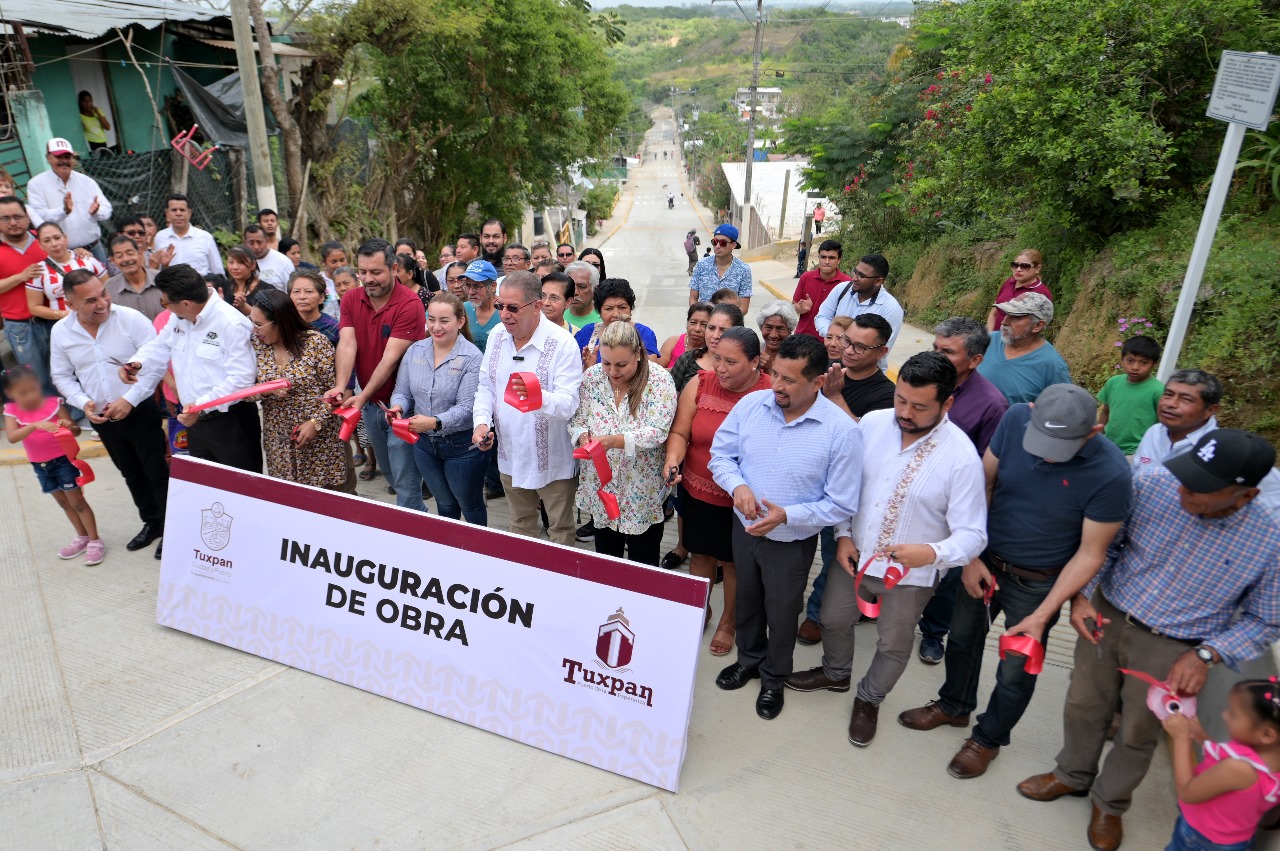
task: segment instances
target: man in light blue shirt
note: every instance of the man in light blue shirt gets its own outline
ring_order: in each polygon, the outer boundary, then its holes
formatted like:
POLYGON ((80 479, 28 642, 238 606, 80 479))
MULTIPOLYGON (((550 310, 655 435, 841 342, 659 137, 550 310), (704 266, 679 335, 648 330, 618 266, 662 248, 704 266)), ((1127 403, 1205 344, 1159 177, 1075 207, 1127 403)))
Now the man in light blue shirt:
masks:
POLYGON ((1006 313, 999 334, 993 333, 983 362, 978 366, 978 372, 998 388, 1011 404, 1034 402, 1041 392, 1051 385, 1072 383, 1068 367, 1064 359, 1042 335, 1054 316, 1053 302, 1040 293, 1029 292, 995 306, 1006 313))
POLYGON ((822 341, 807 335, 794 335, 784 340, 772 367, 773 389, 754 392, 738 402, 715 434, 709 468, 716 483, 733 497, 735 514, 732 542, 737 579, 736 610, 738 660, 719 674, 716 685, 725 690, 739 689, 756 676, 763 680, 755 711, 767 721, 777 717, 783 706, 783 680, 791 674, 799 618, 821 528, 848 520, 858 509, 863 451, 861 435, 854 420, 820 393, 826 375, 827 353, 822 341))
POLYGON ((694 266, 690 283, 689 305, 699 302, 710 302, 712 294, 723 288, 733 289, 740 298, 740 307, 744 314, 748 311, 753 289, 751 268, 740 259, 733 256, 734 249, 741 247, 738 241, 739 233, 737 228, 729 224, 721 224, 714 230, 711 242, 713 256, 703 258, 694 266))
POLYGON ((864 313, 874 313, 883 317, 889 322, 892 332, 885 351, 886 355, 879 360, 879 366, 882 371, 888 367, 887 354, 891 350, 901 330, 905 315, 900 303, 883 287, 890 270, 888 260, 879 254, 869 254, 862 257, 851 272, 852 282, 831 291, 818 310, 814 323, 819 337, 825 337, 832 319, 837 316, 855 317, 864 313))

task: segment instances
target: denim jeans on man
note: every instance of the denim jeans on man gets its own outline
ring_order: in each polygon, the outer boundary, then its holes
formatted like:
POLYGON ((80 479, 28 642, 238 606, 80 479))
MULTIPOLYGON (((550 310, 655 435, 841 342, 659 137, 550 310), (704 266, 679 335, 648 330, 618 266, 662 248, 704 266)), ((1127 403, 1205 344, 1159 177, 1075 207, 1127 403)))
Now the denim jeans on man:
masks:
POLYGON ((4 319, 4 332, 18 364, 28 366, 36 372, 46 397, 58 394, 52 383, 50 369, 50 323, 34 318, 27 320, 4 319))
MULTIPOLYGON (((988 631, 987 610, 981 598, 974 598, 962 587, 957 595, 945 657, 946 679, 939 692, 938 708, 951 717, 967 715, 977 708, 977 694, 981 673, 981 663, 988 631)), ((980 745, 990 748, 1008 746, 1011 732, 1029 705, 1035 689, 1037 677, 1026 673, 1024 667, 1026 657, 1011 655, 998 663, 996 682, 985 712, 978 716, 972 736, 980 745)), ((1056 577, 1035 581, 995 570, 987 563, 999 584, 991 603, 991 617, 1004 611, 1006 628, 1011 627, 1032 614, 1051 591, 1056 577)), ((1044 642, 1059 616, 1055 613, 1046 626, 1040 641, 1044 642)))
POLYGON ((379 466, 396 492, 396 501, 398 506, 421 511, 425 510, 422 498, 422 478, 414 458, 414 446, 403 441, 393 433, 384 412, 376 403, 369 402, 364 405, 361 418, 379 466))
POLYGON ((472 448, 470 429, 439 436, 423 433, 412 449, 417 468, 436 502, 438 514, 455 520, 464 517, 469 524, 487 526, 487 509, 483 494, 485 472, 489 462, 489 455, 495 450, 479 451, 472 448))

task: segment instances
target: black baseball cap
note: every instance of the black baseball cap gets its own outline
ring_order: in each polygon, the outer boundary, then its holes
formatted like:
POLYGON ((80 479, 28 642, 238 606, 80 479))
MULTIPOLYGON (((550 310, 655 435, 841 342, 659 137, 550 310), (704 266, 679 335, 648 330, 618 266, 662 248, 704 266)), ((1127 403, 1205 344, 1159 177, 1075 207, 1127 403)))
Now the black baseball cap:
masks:
POLYGON ((1197 493, 1211 493, 1231 486, 1256 487, 1275 465, 1276 450, 1262 437, 1254 433, 1237 429, 1218 429, 1203 436, 1191 450, 1167 459, 1164 464, 1188 490, 1197 493))

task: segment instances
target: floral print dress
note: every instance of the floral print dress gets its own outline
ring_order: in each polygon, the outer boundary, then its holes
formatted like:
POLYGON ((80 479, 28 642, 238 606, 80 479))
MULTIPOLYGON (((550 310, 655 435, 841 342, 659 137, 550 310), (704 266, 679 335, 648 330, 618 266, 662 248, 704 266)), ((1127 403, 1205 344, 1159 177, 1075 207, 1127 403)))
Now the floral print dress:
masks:
POLYGON ((601 484, 591 461, 579 461, 579 485, 575 502, 579 509, 589 512, 598 528, 610 528, 626 535, 639 535, 663 520, 663 467, 666 440, 676 412, 677 394, 670 374, 656 364, 649 363, 649 376, 637 414, 632 417, 629 397, 615 405, 611 384, 598 363, 587 370, 580 388, 580 406, 568 425, 575 447, 581 434, 624 436, 626 448, 608 450, 607 456, 613 472, 613 480, 605 489, 617 497, 621 511, 620 520, 610 521, 597 491, 601 484))
POLYGON ((338 438, 338 421, 326 404, 319 399, 335 382, 334 348, 320 332, 308 331, 302 353, 282 369, 276 362, 273 347, 253 338, 257 367, 257 381, 261 383, 283 378, 292 383, 284 399, 268 396, 262 400, 264 454, 269 476, 298 483, 331 489, 343 486, 348 475, 342 445, 338 438), (314 417, 321 425, 317 434, 306 446, 298 447, 292 440, 293 429, 314 417))

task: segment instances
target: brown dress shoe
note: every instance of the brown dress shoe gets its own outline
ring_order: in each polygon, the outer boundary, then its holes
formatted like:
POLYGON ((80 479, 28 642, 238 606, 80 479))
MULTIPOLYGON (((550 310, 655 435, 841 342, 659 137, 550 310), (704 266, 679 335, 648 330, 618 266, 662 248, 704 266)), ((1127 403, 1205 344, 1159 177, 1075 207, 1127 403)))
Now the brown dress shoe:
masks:
POLYGON ((1121 845, 1123 838, 1122 817, 1103 812, 1095 804, 1092 808, 1092 813, 1087 835, 1090 846, 1096 851, 1114 851, 1121 845))
POLYGON ((815 645, 821 641, 820 624, 810 619, 806 618, 802 623, 798 629, 797 640, 800 644, 808 646, 815 645))
POLYGON ((958 779, 970 779, 978 777, 985 773, 990 763, 995 759, 999 752, 999 747, 989 748, 982 745, 972 738, 967 739, 948 766, 948 773, 958 779))
POLYGON ((913 730, 928 731, 944 725, 961 728, 968 727, 971 715, 953 716, 946 715, 939 707, 936 701, 932 701, 924 706, 902 712, 898 717, 900 724, 913 730))
POLYGON ((790 689, 802 692, 809 692, 821 690, 828 690, 834 692, 845 692, 849 691, 851 679, 847 677, 842 680, 834 680, 828 677, 822 665, 808 670, 791 674, 784 680, 784 684, 790 689))
POLYGON ((1088 790, 1080 790, 1062 783, 1053 771, 1028 778, 1017 785, 1017 791, 1024 797, 1036 801, 1049 802, 1065 796, 1083 797, 1088 794, 1088 790))
POLYGON ((853 709, 849 726, 849 739, 852 744, 859 747, 865 747, 869 745, 875 736, 878 722, 879 705, 871 704, 855 697, 853 709))

